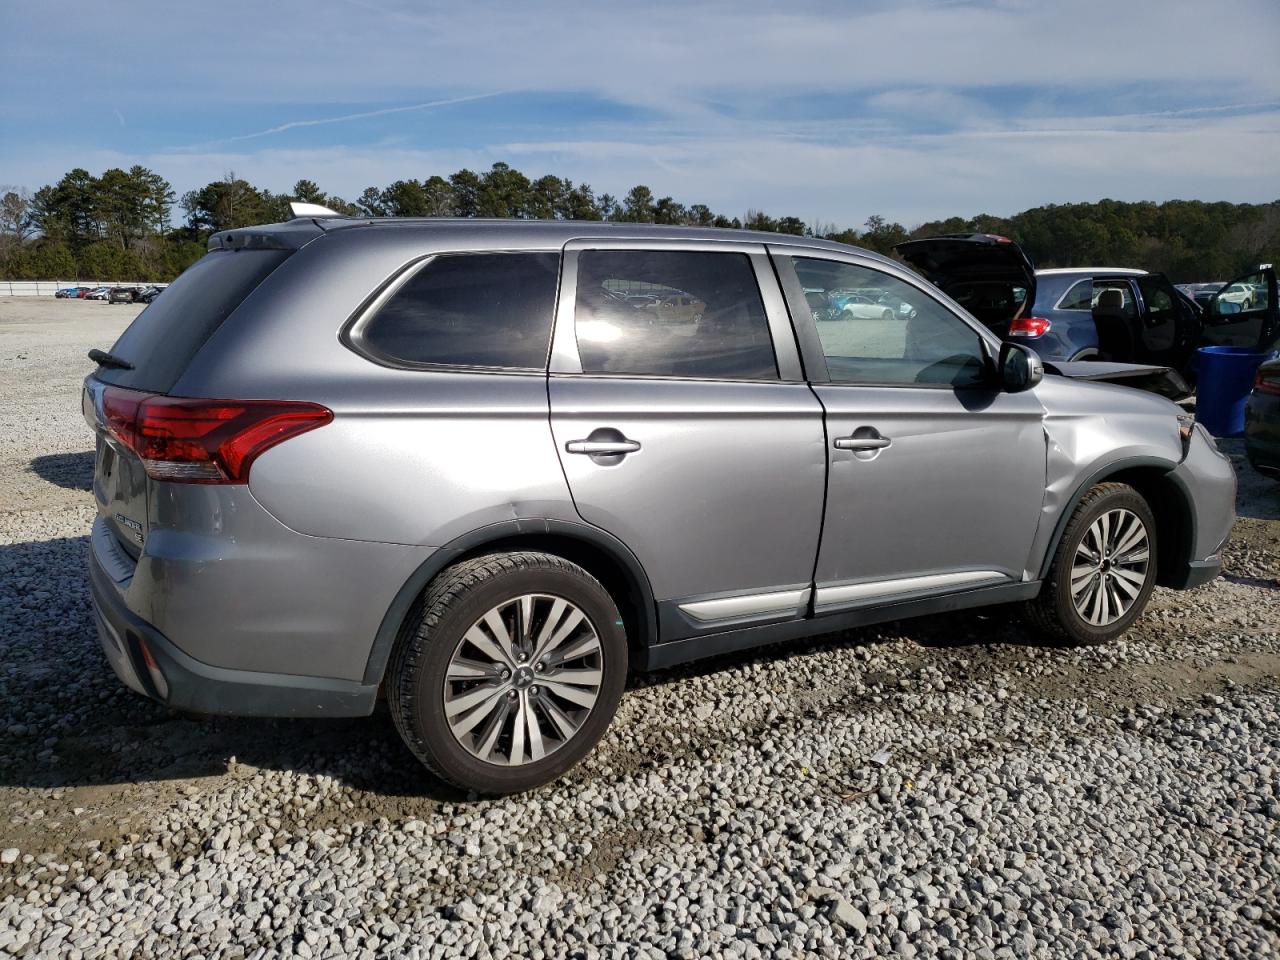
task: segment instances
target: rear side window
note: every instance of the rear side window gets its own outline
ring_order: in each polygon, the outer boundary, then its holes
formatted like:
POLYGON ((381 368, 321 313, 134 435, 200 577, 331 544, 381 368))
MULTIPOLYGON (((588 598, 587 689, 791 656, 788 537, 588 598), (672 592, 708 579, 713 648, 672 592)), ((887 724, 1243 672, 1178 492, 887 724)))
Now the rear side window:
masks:
POLYGON ((1093 283, 1092 278, 1087 278, 1074 284, 1062 298, 1059 303, 1057 309, 1064 310, 1090 310, 1093 302, 1093 283))
POLYGON ((480 367, 522 370, 545 370, 556 295, 559 261, 559 253, 481 253, 434 256, 409 278, 356 334, 358 344, 376 357, 399 365, 480 367))
POLYGON ((584 251, 579 255, 575 318, 576 337, 584 373, 708 379, 771 380, 779 377, 762 298, 749 258, 745 254, 690 251, 610 251, 584 251))
POLYGON ((134 365, 132 370, 101 366, 95 375, 103 381, 131 388, 159 392, 169 392, 195 355, 227 318, 292 252, 288 250, 224 250, 209 253, 185 271, 142 311, 109 351, 134 365))

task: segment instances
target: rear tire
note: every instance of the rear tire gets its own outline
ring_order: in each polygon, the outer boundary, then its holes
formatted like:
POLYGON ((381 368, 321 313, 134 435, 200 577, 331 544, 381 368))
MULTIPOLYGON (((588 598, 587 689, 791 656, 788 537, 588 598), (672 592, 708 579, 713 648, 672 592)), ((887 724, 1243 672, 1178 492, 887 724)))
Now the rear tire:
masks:
POLYGON ((416 757, 436 776, 460 788, 491 796, 519 792, 552 782, 594 748, 613 717, 623 690, 627 669, 627 644, 621 618, 612 598, 594 577, 578 566, 558 556, 533 551, 490 554, 458 563, 442 572, 429 585, 398 642, 388 672, 388 702, 397 730, 416 757))
POLYGON ((1155 584, 1157 549, 1155 519, 1146 501, 1134 488, 1122 483, 1107 482, 1094 486, 1077 506, 1063 534, 1039 597, 1025 604, 1029 621, 1053 642, 1080 645, 1100 644, 1122 635, 1143 612, 1155 584))

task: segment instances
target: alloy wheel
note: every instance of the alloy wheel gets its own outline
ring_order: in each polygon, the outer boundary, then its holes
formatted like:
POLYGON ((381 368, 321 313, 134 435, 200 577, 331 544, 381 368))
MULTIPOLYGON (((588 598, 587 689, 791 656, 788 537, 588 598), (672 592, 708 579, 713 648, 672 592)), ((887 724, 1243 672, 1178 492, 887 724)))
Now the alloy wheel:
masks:
POLYGON ((444 683, 444 710, 450 730, 461 746, 476 759, 497 765, 516 766, 542 760, 573 738, 587 719, 599 696, 604 670, 602 646, 595 627, 581 609, 563 598, 545 594, 525 594, 493 606, 464 633, 449 662, 444 683))
POLYGON ((1145 523, 1131 510, 1116 508, 1101 514, 1089 527, 1076 549, 1071 570, 1070 591, 1076 612, 1088 623, 1097 627, 1108 626, 1125 616, 1139 597, 1147 581, 1150 561, 1150 543, 1145 523))

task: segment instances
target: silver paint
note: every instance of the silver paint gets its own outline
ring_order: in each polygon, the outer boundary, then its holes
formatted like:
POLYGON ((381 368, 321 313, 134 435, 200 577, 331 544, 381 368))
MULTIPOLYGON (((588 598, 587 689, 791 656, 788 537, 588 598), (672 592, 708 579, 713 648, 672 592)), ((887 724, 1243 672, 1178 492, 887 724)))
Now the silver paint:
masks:
MULTIPOLYGON (((1230 465, 1197 430, 1184 451, 1173 404, 1129 388, 1050 377, 1021 394, 922 387, 861 387, 805 382, 792 325, 769 260, 770 253, 826 257, 864 264, 917 286, 965 321, 995 354, 999 342, 952 301, 885 257, 812 238, 640 225, 485 221, 411 221, 383 223, 324 218, 265 228, 299 249, 241 304, 198 353, 172 391, 186 397, 314 400, 334 410, 334 422, 272 448, 254 463, 248 488, 150 482, 127 451, 118 460, 126 482, 108 497, 95 480, 101 524, 91 541, 128 608, 197 660, 224 668, 358 680, 394 596, 436 549, 501 521, 546 519, 592 524, 615 535, 640 560, 658 602, 676 601, 690 617, 723 614, 726 625, 806 615, 810 589, 820 609, 973 588, 976 572, 1013 581, 1036 581, 1062 519, 1089 480, 1138 462, 1175 482, 1194 508, 1195 536, 1186 561, 1204 561, 1216 554, 1232 523, 1234 480, 1230 465), (782 375, 777 383, 583 376, 572 326, 576 250, 604 246, 737 250, 752 258, 782 375), (381 367, 343 344, 339 334, 399 271, 434 253, 491 250, 566 250, 547 373, 440 372, 381 367), (891 442, 875 449, 842 449, 832 442, 869 427, 891 442), (145 541, 135 560, 116 511, 143 524, 145 541), (639 444, 611 451, 568 452, 579 441, 639 444), (742 596, 773 596, 753 609, 742 596)), ((238 233, 215 237, 215 245, 235 247, 238 233)))
POLYGON ((702 622, 758 617, 783 613, 790 613, 795 616, 801 615, 808 603, 811 591, 806 588, 801 590, 782 591, 760 594, 752 594, 682 603, 678 608, 695 620, 702 622))
POLYGON ((989 570, 972 570, 820 587, 815 594, 815 604, 817 608, 823 610, 856 605, 870 601, 880 601, 912 595, 991 585, 1008 582, 1010 578, 1006 573, 989 570))

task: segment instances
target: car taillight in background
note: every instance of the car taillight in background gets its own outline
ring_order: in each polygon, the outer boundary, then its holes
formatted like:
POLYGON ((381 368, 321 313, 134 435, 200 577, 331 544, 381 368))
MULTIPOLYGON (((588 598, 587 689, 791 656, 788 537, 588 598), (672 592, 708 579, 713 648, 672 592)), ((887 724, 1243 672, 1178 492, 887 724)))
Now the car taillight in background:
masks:
POLYGON ((1253 387, 1256 392, 1273 395, 1280 395, 1280 370, 1259 370, 1256 375, 1253 387))
POLYGON ((1030 316, 1032 317, 1020 317, 1013 320, 1008 335, 1011 336, 1032 338, 1042 336, 1052 328, 1049 320, 1045 318, 1030 316))
POLYGON ((262 453, 281 442, 331 422, 333 415, 327 407, 309 402, 261 400, 237 401, 169 397, 115 387, 105 388, 102 405, 105 426, 115 438, 139 456, 149 477, 172 482, 215 484, 246 484, 251 464, 262 453))

